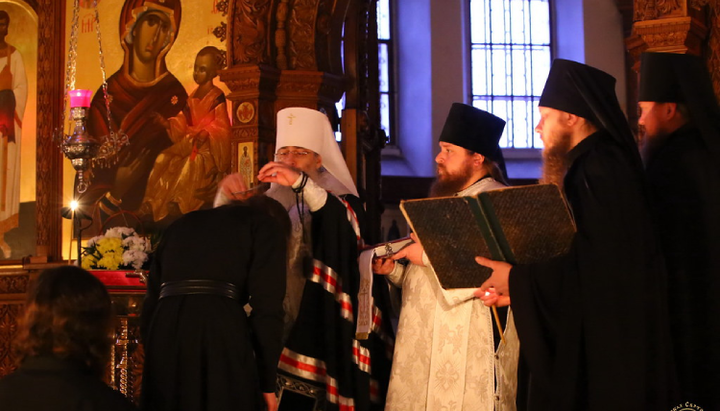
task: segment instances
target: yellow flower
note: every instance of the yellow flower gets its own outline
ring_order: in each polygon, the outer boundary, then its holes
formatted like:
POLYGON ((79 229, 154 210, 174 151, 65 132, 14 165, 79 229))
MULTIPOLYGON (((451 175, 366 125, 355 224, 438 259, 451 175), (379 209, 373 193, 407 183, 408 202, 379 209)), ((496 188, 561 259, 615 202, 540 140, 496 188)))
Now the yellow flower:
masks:
POLYGON ((114 227, 107 230, 104 235, 91 238, 87 243, 82 260, 82 267, 88 269, 106 269, 111 270, 140 268, 149 259, 147 254, 150 250, 150 243, 145 238, 138 236, 136 232, 132 229, 127 227, 114 227))
POLYGON ((95 268, 95 265, 97 261, 96 257, 93 255, 87 255, 82 258, 82 268, 89 270, 95 268))
POLYGON ((122 254, 123 250, 122 243, 122 239, 118 238, 104 238, 98 242, 97 246, 97 250, 101 255, 105 255, 106 253, 113 252, 122 254))
POLYGON ((108 252, 103 255, 101 259, 96 262, 99 267, 105 268, 109 270, 117 270, 122 262, 122 255, 114 252, 108 252))

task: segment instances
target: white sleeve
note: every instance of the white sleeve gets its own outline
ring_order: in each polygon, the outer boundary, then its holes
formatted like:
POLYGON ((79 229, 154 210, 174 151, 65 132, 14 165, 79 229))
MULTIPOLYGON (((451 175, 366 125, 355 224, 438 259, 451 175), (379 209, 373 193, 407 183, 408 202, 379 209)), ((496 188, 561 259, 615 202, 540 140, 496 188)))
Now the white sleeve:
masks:
POLYGON ((392 272, 387 275, 387 279, 394 285, 399 288, 402 288, 402 284, 407 270, 406 266, 396 261, 392 272))
MULTIPOLYGON (((328 192, 317 184, 310 178, 308 176, 303 192, 304 200, 311 212, 317 211, 325 205, 328 196, 328 192)), ((302 181, 304 174, 301 174, 294 184, 293 182, 292 188, 295 189, 299 187, 302 181)))
POLYGON ((213 204, 213 207, 216 208, 227 204, 230 203, 230 199, 224 194, 222 188, 219 187, 216 194, 213 204))

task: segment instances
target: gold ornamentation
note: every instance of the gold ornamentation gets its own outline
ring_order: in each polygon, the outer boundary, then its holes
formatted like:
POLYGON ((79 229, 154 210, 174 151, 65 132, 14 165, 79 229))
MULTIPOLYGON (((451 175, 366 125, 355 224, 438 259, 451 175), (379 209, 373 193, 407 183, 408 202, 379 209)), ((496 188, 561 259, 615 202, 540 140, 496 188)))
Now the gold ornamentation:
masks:
POLYGON ((264 52, 266 47, 267 26, 268 14, 270 10, 270 0, 241 0, 234 3, 232 22, 231 42, 232 54, 232 65, 238 64, 257 63, 265 62, 266 56, 264 52))
POLYGON ((281 0, 276 12, 277 28, 275 34, 275 44, 277 51, 276 63, 278 68, 284 70, 288 68, 287 63, 286 49, 287 37, 287 32, 285 28, 288 15, 288 0, 281 0))
POLYGON ((17 321, 22 311, 22 304, 0 304, 0 376, 8 375, 16 369, 16 360, 11 349, 11 344, 17 331, 17 321))
POLYGON ((6 275, 0 276, 0 294, 21 294, 26 292, 28 287, 29 281, 29 276, 26 274, 21 274, 17 275, 6 275))
POLYGON ((317 2, 313 0, 297 0, 293 3, 288 24, 288 29, 290 36, 289 48, 288 52, 290 59, 290 68, 298 70, 317 70, 315 55, 315 22, 317 10, 317 2))
POLYGON ((227 16, 229 7, 228 0, 220 0, 216 3, 215 8, 219 11, 220 11, 223 17, 227 16))
POLYGON ((255 106, 251 103, 246 101, 241 103, 238 107, 236 111, 236 116, 240 122, 246 124, 253 120, 255 116, 255 106))
POLYGON ((218 38, 221 42, 225 42, 227 34, 227 25, 225 22, 221 22, 221 24, 215 28, 214 27, 213 32, 214 36, 218 38))
MULTIPOLYGON (((668 15, 678 11, 682 12, 681 0, 656 0, 656 8, 658 11, 660 16, 668 15)), ((683 2, 686 0, 682 0, 683 2)))

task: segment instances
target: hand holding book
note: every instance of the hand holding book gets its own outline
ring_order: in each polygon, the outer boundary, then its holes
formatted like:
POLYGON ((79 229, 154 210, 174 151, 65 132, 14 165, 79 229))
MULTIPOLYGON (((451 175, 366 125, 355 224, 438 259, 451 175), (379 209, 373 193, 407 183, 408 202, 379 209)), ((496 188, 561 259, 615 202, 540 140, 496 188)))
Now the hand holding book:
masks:
MULTIPOLYGON (((568 251, 575 231, 573 222, 562 195, 556 185, 534 185, 530 186, 507 188, 480 193, 471 197, 448 197, 403 201, 400 207, 413 230, 423 242, 423 247, 444 289, 490 287, 487 282, 495 268, 476 263, 475 256, 489 257, 488 262, 507 261, 507 272, 511 264, 530 264, 545 261, 568 251)), ((504 290, 498 290, 501 278, 491 282, 502 295, 504 290)))
POLYGON ((473 293, 476 297, 481 299, 486 306, 496 306, 500 307, 510 305, 509 286, 509 274, 512 266, 505 262, 489 260, 490 259, 479 256, 475 259, 478 264, 493 270, 492 275, 473 293))

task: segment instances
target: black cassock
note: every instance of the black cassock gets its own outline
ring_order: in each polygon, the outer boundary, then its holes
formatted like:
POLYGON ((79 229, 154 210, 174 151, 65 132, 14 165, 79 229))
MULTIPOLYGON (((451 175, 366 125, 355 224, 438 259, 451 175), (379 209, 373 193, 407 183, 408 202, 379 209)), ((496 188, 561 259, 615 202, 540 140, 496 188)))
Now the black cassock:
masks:
POLYGON ((569 253, 544 264, 515 266, 510 274, 510 294, 523 357, 530 370, 529 400, 528 409, 561 411, 654 410, 669 410, 672 403, 672 364, 667 326, 666 281, 663 264, 653 235, 642 171, 630 152, 603 130, 585 138, 569 152, 570 167, 564 180, 564 190, 577 226, 577 232, 569 253))
POLYGON ((304 387, 318 390, 324 398, 316 403, 284 389, 280 402, 280 409, 296 411, 310 410, 324 403, 323 410, 352 409, 362 411, 383 409, 388 385, 394 338, 385 307, 389 307, 385 279, 377 276, 373 282, 373 324, 368 339, 355 339, 360 278, 357 260, 364 214, 362 204, 358 198, 351 195, 336 197, 329 194, 325 206, 312 213, 312 261, 307 266, 308 274, 297 319, 281 356, 279 373, 304 387))
POLYGON ((720 159, 714 156, 706 145, 698 129, 691 126, 684 126, 668 136, 649 157, 646 168, 651 196, 651 207, 656 218, 657 230, 666 259, 670 286, 670 309, 671 331, 681 391, 681 401, 694 403, 706 410, 720 410, 720 159))
POLYGON ((260 405, 260 391, 271 392, 275 391, 277 362, 282 348, 281 340, 283 325, 282 301, 285 293, 286 247, 284 234, 276 220, 255 208, 231 205, 209 210, 197 211, 185 215, 170 226, 164 234, 151 269, 142 317, 145 358, 142 393, 143 408, 149 410, 251 410, 260 405), (240 300, 217 295, 179 295, 158 299, 161 284, 166 281, 207 279, 232 283, 239 288, 240 300), (249 301, 252 313, 247 315, 242 306, 249 301))
POLYGON ((69 359, 64 360, 48 356, 27 357, 15 372, 0 379, 0 408, 4 411, 63 411, 72 410, 95 411, 137 411, 136 407, 118 391, 111 388, 103 381, 88 370, 87 365, 69 359))

